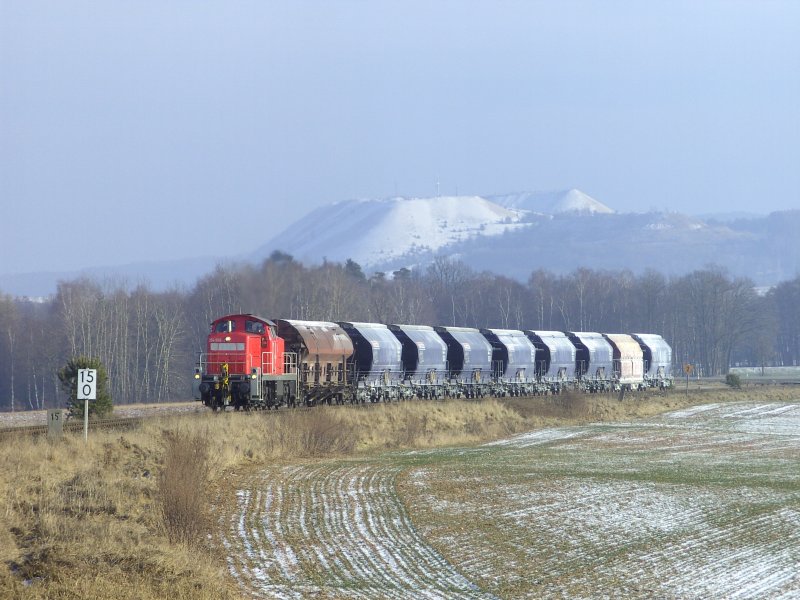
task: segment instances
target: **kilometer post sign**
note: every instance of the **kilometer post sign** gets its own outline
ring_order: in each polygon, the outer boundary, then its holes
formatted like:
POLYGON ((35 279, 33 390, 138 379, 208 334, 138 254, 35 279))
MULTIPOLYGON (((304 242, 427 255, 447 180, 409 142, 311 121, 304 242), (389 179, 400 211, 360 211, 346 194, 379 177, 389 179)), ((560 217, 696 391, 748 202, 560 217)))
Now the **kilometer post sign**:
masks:
POLYGON ((97 369, 78 369, 77 394, 77 400, 83 399, 85 401, 84 424, 84 438, 88 443, 88 404, 89 400, 96 400, 97 374, 97 369))
POLYGON ((692 374, 694 370, 694 366, 692 364, 686 363, 683 368, 684 371, 686 375, 686 395, 688 399, 689 376, 692 374))
POLYGON ((78 369, 78 380, 77 399, 92 400, 96 400, 96 393, 97 369, 78 369))

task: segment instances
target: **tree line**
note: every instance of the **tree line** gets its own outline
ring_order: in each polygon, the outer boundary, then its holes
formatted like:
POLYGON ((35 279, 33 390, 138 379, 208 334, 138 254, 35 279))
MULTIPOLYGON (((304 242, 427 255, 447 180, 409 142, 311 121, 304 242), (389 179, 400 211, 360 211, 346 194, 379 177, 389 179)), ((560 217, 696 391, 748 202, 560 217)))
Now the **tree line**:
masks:
POLYGON ((399 270, 367 276, 354 260, 306 267, 285 253, 276 252, 260 264, 219 265, 190 289, 155 291, 147 286, 82 278, 59 283, 55 296, 40 304, 0 294, 0 410, 41 409, 64 405, 64 392, 59 388, 58 371, 71 359, 80 356, 98 358, 106 368, 114 403, 153 402, 189 398, 191 374, 212 320, 226 313, 245 312, 272 318, 422 324, 569 331, 642 332, 661 334, 672 346, 675 365, 692 362, 706 375, 722 375, 733 365, 799 365, 800 356, 800 275, 759 295, 751 279, 735 277, 713 265, 679 277, 667 277, 653 270, 642 274, 581 268, 564 275, 536 269, 525 283, 487 272, 476 272, 458 260, 438 258, 424 271, 399 270))

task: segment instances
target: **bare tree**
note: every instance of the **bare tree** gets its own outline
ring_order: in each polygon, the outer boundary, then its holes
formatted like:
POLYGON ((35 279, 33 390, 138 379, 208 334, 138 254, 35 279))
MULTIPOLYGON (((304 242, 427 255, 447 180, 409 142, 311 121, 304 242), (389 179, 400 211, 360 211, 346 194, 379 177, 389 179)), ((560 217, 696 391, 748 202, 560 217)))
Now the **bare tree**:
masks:
POLYGON ((473 273, 463 262, 439 256, 435 258, 432 264, 427 268, 426 281, 430 294, 431 302, 436 314, 438 323, 453 325, 465 324, 472 312, 470 308, 471 300, 467 284, 473 273))
POLYGON ((559 284, 558 279, 552 273, 542 270, 537 270, 532 273, 528 280, 528 287, 531 292, 533 300, 532 304, 535 308, 533 323, 534 328, 540 330, 553 330, 565 327, 559 318, 558 299, 560 295, 558 290, 559 284))
POLYGON ((782 365, 800 365, 800 309, 800 275, 794 279, 780 284, 769 292, 777 324, 776 339, 776 351, 782 365))
POLYGON ((16 307, 12 298, 4 294, 0 294, 0 331, 2 331, 0 350, 0 378, 8 377, 8 392, 11 412, 15 410, 15 384, 14 380, 15 370, 15 348, 17 313, 16 307))

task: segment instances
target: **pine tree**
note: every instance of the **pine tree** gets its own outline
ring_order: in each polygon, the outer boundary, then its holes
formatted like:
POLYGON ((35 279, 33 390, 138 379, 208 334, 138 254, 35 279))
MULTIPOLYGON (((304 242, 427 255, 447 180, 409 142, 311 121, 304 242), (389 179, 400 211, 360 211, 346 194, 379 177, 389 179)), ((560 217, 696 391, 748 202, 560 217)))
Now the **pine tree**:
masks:
POLYGON ((106 368, 98 358, 90 358, 82 356, 70 360, 63 368, 58 371, 58 376, 62 388, 67 395, 67 405, 69 417, 83 417, 85 400, 77 400, 77 390, 78 370, 83 369, 97 369, 96 400, 90 400, 88 405, 90 417, 102 418, 110 415, 113 410, 112 398, 108 389, 108 378, 106 368))
POLYGON ((347 274, 356 279, 363 281, 367 279, 364 273, 360 264, 349 258, 348 257, 344 266, 344 269, 347 274))

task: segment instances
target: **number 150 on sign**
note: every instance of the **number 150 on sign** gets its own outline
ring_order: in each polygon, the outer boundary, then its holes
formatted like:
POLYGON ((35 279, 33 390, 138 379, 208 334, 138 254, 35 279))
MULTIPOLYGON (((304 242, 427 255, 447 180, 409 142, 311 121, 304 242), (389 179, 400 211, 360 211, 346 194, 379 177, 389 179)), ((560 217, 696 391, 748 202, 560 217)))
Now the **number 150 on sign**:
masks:
POLYGON ((78 369, 78 380, 77 399, 92 400, 96 400, 96 393, 97 369, 78 369))

